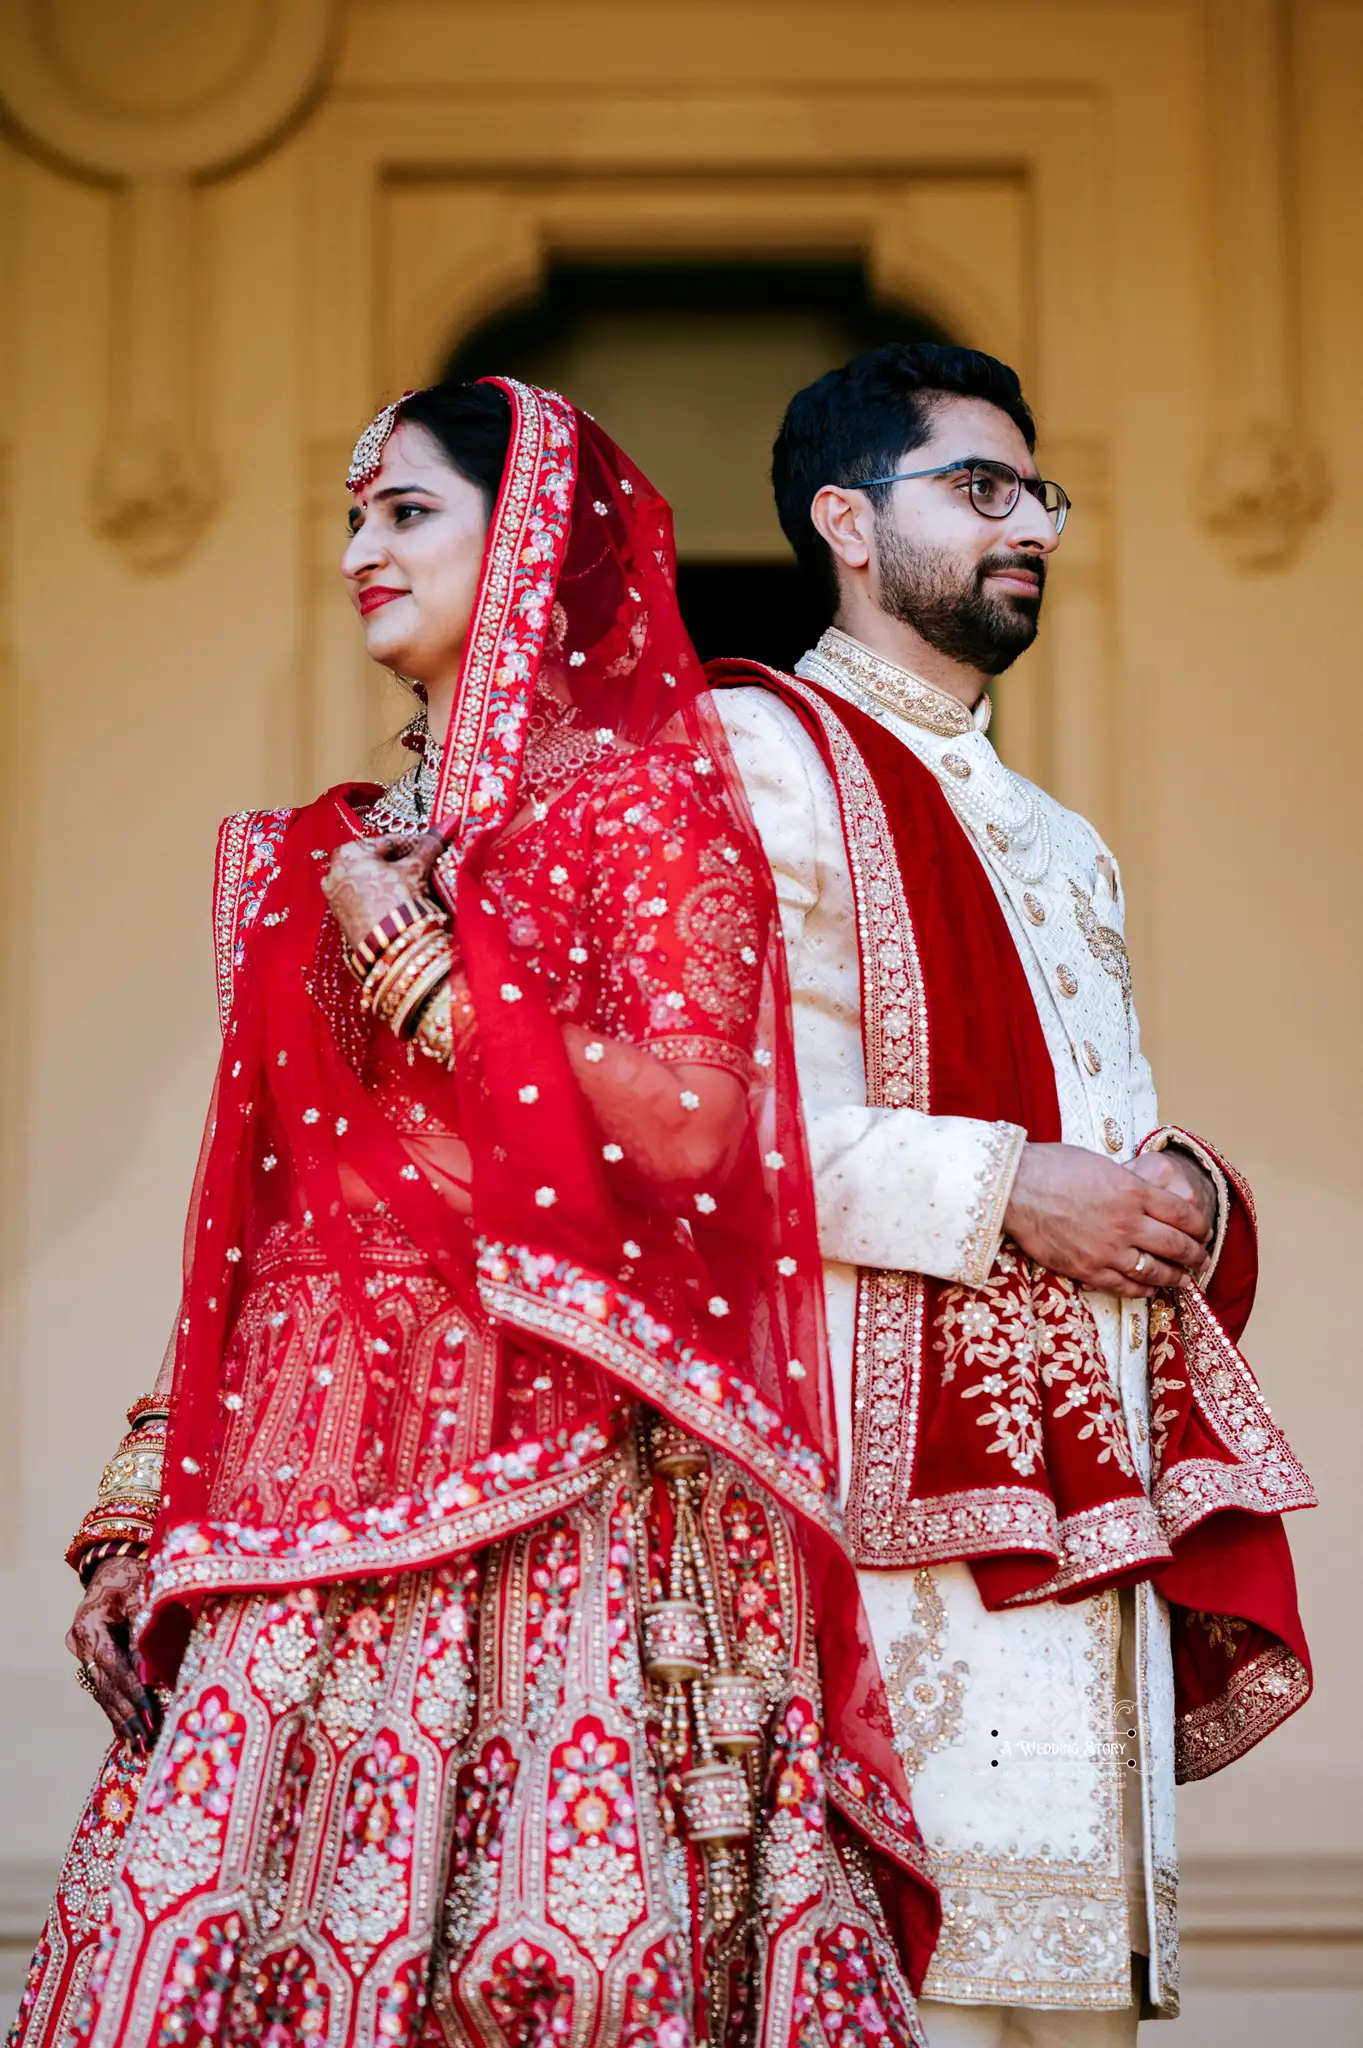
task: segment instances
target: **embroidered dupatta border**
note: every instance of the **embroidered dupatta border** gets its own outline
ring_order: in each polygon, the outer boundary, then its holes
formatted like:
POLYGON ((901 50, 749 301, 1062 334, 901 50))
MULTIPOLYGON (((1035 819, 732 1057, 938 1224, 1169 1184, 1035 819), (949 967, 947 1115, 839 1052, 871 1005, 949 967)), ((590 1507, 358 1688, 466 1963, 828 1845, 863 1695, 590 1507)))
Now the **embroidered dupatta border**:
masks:
POLYGON ((603 1277, 526 1246, 485 1243, 479 1253, 479 1290, 489 1316, 541 1341, 548 1340, 607 1370, 634 1393, 662 1409, 687 1430, 735 1459, 778 1500, 821 1528, 841 1546, 844 1539, 834 1471, 821 1453, 781 1422, 779 1415, 722 1361, 683 1344, 636 1299, 603 1277))
POLYGON ((234 988, 234 951, 240 900, 251 825, 260 813, 250 811, 227 817, 220 828, 216 852, 213 892, 213 924, 217 997, 220 1028, 225 1032, 230 1012, 234 988))
POLYGON ((268 884, 278 870, 277 847, 294 811, 258 809, 230 815, 220 825, 216 847, 212 907, 216 990, 220 1028, 225 1035, 235 991, 237 952, 245 924, 252 922, 268 884), (253 852, 268 869, 253 899, 247 897, 253 852))
POLYGON ((571 1505, 603 1483, 630 1421, 620 1410, 603 1422, 584 1424, 570 1433, 476 1461, 433 1486, 372 1508, 336 1514, 309 1529, 251 1528, 229 1521, 190 1522, 170 1529, 150 1563, 140 1626, 145 1629, 170 1605, 196 1603, 210 1594, 321 1584, 423 1569, 507 1537, 571 1505))
MULTIPOLYGON (((568 401, 508 378, 484 379, 507 396, 512 412, 512 434, 456 697, 457 720, 447 738, 432 816, 454 830, 461 860, 470 836, 505 823, 515 799, 533 695, 529 685, 538 667, 549 625, 550 606, 567 541, 577 465, 577 422, 568 401)), ((439 874, 445 880, 449 863, 441 861, 439 874)))

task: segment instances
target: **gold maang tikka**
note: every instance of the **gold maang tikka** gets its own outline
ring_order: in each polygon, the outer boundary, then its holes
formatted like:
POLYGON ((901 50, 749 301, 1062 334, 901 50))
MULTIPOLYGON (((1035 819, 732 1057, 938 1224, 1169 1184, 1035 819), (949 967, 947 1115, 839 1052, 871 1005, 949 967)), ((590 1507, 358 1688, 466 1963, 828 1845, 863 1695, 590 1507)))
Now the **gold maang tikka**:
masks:
POLYGON ((371 481, 380 468, 386 443, 395 427, 402 404, 416 393, 409 389, 381 410, 362 432, 354 447, 346 479, 347 489, 354 494, 371 481))

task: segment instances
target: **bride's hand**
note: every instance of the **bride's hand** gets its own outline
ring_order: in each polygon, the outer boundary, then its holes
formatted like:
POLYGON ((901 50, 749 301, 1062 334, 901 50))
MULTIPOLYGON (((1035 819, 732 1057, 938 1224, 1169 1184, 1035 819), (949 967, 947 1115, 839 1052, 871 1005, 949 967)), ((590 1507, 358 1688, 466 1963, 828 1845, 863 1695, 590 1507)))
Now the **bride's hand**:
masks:
POLYGON ((156 1704, 138 1678, 129 1643, 130 1620, 139 1600, 145 1572, 144 1561, 131 1555, 107 1558, 96 1566, 67 1636, 66 1647, 88 1673, 96 1700, 119 1738, 142 1750, 156 1734, 156 1704))
POLYGON ((415 836, 399 835, 347 842, 336 850, 321 886, 349 947, 355 947, 381 919, 404 902, 423 893, 430 872, 445 847, 437 834, 426 832, 415 836))

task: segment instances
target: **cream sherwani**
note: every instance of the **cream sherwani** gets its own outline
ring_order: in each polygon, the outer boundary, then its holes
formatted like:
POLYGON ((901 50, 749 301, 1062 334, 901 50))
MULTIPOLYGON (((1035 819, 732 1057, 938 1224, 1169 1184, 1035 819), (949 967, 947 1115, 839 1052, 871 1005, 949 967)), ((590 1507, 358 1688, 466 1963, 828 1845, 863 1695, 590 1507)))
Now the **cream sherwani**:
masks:
MULTIPOLYGON (((1164 2013, 1177 2011, 1172 1674, 1167 1609, 1151 1588, 989 1614, 964 1563, 910 1571, 862 1570, 860 1577, 921 1826, 936 1858, 946 1917, 924 1994, 957 2005, 1130 2012, 1112 2039, 1133 2038, 1131 1951, 1150 1953, 1150 1999, 1164 2013)), ((993 1262, 1024 1134, 1008 1126, 867 1105, 857 918, 837 791, 814 742, 785 703, 757 687, 721 691, 721 712, 775 876, 789 960, 802 1091, 816 1183, 844 1483, 861 1414, 854 1412, 853 1365, 859 1268, 886 1268, 979 1286, 993 1262)), ((986 868, 1025 967, 1054 1067, 1065 1140, 1123 1161, 1157 1124, 1155 1090, 1140 1044, 1120 934, 1124 910, 1115 862, 1090 824, 1004 769, 987 736, 987 702, 971 722, 955 705, 839 634, 829 634, 796 670, 867 712, 934 772, 986 868)), ((1145 1308, 1103 1293, 1087 1296, 1147 1485, 1149 1430, 1145 1308)))

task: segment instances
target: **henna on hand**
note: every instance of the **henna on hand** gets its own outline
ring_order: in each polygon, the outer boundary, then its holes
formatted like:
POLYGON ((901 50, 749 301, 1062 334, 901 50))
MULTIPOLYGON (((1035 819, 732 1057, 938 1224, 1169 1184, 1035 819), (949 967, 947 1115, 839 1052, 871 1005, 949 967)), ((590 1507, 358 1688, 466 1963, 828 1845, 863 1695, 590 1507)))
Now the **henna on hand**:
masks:
POLYGON ((349 946, 356 946, 385 915, 410 899, 423 894, 433 866, 444 850, 444 841, 435 833, 425 832, 415 835, 397 835, 349 841, 336 850, 321 886, 331 909, 349 946))
POLYGON ((130 1627, 145 1575, 145 1562, 135 1556, 105 1558, 94 1570, 66 1638, 66 1648, 91 1672, 95 1697, 118 1737, 144 1752, 157 1733, 157 1703, 140 1681, 131 1651, 130 1627))

